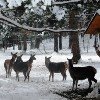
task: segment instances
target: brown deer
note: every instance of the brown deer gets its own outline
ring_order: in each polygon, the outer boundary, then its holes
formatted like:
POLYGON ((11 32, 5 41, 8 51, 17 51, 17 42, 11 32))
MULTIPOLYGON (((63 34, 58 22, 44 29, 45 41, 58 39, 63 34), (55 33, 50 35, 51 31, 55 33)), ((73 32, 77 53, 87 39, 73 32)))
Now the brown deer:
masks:
POLYGON ((11 72, 13 67, 14 62, 17 56, 17 53, 13 54, 11 51, 12 58, 10 59, 6 59, 4 63, 4 67, 6 71, 6 78, 10 76, 11 76, 11 72))
POLYGON ((51 62, 50 59, 52 57, 47 57, 49 58, 45 57, 45 64, 48 69, 50 73, 49 78, 49 82, 52 75, 52 81, 54 81, 54 73, 61 73, 63 77, 63 80, 66 80, 66 71, 68 66, 66 62, 57 62, 59 63, 51 62))
POLYGON ((76 85, 76 89, 77 89, 77 85, 79 80, 89 79, 88 80, 89 84, 89 88, 87 89, 90 89, 92 84, 92 82, 93 80, 96 84, 97 82, 98 81, 94 78, 96 73, 97 73, 97 71, 94 67, 90 66, 82 67, 73 67, 73 63, 72 59, 68 59, 69 67, 69 71, 70 75, 73 80, 73 82, 72 91, 74 89, 74 85, 76 85))
POLYGON ((19 82, 19 73, 22 72, 23 72, 24 78, 24 82, 27 78, 29 82, 29 76, 32 66, 33 60, 36 60, 35 55, 31 55, 30 59, 28 61, 24 62, 23 62, 21 58, 22 56, 22 55, 18 57, 17 58, 17 59, 15 63, 14 64, 13 68, 16 73, 16 80, 17 78, 19 82))

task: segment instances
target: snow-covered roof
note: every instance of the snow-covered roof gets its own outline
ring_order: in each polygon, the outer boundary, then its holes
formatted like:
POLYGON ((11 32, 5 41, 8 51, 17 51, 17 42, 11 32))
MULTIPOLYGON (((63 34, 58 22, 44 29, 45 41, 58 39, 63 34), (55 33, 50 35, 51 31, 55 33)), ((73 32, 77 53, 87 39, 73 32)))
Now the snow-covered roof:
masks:
POLYGON ((85 34, 96 34, 100 32, 100 10, 99 8, 93 17, 90 21, 90 23, 89 23, 87 28, 85 32, 85 34))
POLYGON ((97 12, 100 16, 100 9, 98 9, 97 12))

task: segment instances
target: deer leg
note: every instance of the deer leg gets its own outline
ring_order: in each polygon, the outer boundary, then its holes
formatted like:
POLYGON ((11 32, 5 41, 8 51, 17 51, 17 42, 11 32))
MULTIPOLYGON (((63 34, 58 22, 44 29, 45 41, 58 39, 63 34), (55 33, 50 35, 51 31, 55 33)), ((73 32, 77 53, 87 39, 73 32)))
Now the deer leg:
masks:
POLYGON ((16 71, 16 81, 18 77, 18 76, 16 71))
POLYGON ((18 79, 19 82, 19 74, 20 73, 16 72, 16 81, 18 79))
POLYGON ((50 72, 49 78, 49 82, 52 75, 52 83, 54 80, 54 73, 52 72, 50 72))
POLYGON ((89 83, 89 88, 87 89, 90 89, 92 84, 92 83, 91 79, 88 79, 89 83))
POLYGON ((7 77, 9 77, 9 69, 7 69, 7 77))
POLYGON ((63 76, 63 81, 64 79, 64 75, 61 71, 61 75, 63 76))
POLYGON ((66 71, 64 74, 64 80, 66 80, 66 71))
POLYGON ((24 82, 25 81, 27 77, 26 74, 26 72, 23 72, 25 80, 24 78, 24 82))
POLYGON ((29 76, 30 72, 29 70, 27 74, 28 81, 29 83, 29 76))
POLYGON ((7 68, 6 70, 6 79, 7 77, 7 68))
POLYGON ((7 67, 5 63, 4 64, 4 65, 6 73, 6 79, 7 77, 7 67))
POLYGON ((64 79, 64 73, 62 71, 61 74, 63 77, 63 81, 64 79))
POLYGON ((9 74, 9 66, 5 66, 6 74, 6 78, 10 76, 8 76, 9 74))
POLYGON ((63 80, 66 80, 66 73, 61 73, 63 77, 63 80))
POLYGON ((5 69, 6 73, 6 79, 7 77, 7 66, 4 64, 5 69))
POLYGON ((54 72, 52 72, 52 82, 54 82, 54 72))
POLYGON ((77 88, 78 80, 76 80, 76 90, 77 88))
POLYGON ((7 72, 7 77, 9 77, 9 67, 8 65, 7 72))
POLYGON ((51 72, 50 71, 49 80, 50 81, 51 76, 51 72))
POLYGON ((9 72, 9 76, 11 76, 11 74, 12 68, 8 69, 11 70, 9 72))
POLYGON ((92 82, 93 80, 96 84, 97 82, 98 81, 94 78, 92 78, 92 82))
POLYGON ((73 82, 72 91, 74 88, 75 80, 73 78, 73 82))
POLYGON ((66 70, 65 68, 64 75, 65 81, 67 76, 66 74, 66 70))
POLYGON ((7 77, 7 72, 6 74, 6 79, 7 77))
POLYGON ((11 76, 12 68, 11 66, 10 72, 10 76, 11 76))
POLYGON ((10 70, 10 66, 8 69, 8 77, 10 77, 10 72, 11 74, 10 70))

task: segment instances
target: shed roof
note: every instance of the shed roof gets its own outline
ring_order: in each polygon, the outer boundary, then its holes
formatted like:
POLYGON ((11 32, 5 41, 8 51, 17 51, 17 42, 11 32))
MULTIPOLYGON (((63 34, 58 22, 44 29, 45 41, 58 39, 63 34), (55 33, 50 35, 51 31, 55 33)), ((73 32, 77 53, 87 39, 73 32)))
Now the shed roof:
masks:
POLYGON ((100 33, 100 9, 98 10, 97 11, 95 15, 91 21, 90 22, 85 32, 85 34, 95 34, 100 33))

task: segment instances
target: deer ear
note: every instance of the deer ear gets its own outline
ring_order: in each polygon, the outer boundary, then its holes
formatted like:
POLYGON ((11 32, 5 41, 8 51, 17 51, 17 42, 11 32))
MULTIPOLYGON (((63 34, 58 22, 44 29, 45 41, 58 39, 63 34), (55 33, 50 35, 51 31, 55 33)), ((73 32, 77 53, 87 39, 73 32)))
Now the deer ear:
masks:
POLYGON ((21 58, 23 55, 24 54, 21 54, 21 58))
POLYGON ((32 57, 34 55, 31 54, 30 56, 32 57))
POLYGON ((50 58, 53 56, 49 57, 50 58))
POLYGON ((12 51, 11 54, 12 55, 13 55, 12 51))
POLYGON ((35 54, 31 55, 34 56, 35 56, 35 54))
POLYGON ((17 54, 19 52, 14 53, 17 54))

